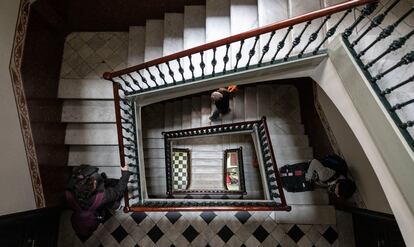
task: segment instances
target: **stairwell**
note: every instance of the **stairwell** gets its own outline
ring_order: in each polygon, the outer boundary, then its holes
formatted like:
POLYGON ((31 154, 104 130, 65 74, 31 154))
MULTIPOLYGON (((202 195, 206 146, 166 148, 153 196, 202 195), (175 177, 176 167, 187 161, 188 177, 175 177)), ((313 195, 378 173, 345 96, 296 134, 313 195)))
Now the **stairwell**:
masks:
MULTIPOLYGON (((59 98, 63 100, 62 122, 67 123, 65 142, 69 147, 68 165, 90 164, 98 167, 110 177, 120 177, 118 146, 114 112, 112 85, 101 78, 103 72, 114 70, 137 64, 257 27, 324 7, 341 1, 313 1, 235 0, 206 0, 206 6, 186 6, 183 13, 166 13, 163 20, 147 20, 145 27, 130 27, 129 32, 71 33, 66 40, 59 90, 59 98)), ((299 101, 295 87, 279 85, 250 85, 238 91, 232 102, 232 111, 220 121, 213 124, 227 123, 258 119, 262 116, 267 117, 278 166, 311 159, 313 155, 300 118, 299 101)), ((148 106, 144 111, 150 112, 143 122, 143 130, 149 125, 148 122, 152 117, 151 128, 144 132, 144 143, 147 154, 145 158, 154 165, 146 168, 147 174, 157 174, 151 169, 164 166, 160 152, 160 133, 166 130, 204 126, 211 124, 208 118, 211 112, 211 105, 208 93, 201 95, 193 96, 148 106)), ((325 212, 335 212, 328 204, 327 194, 321 189, 313 192, 297 193, 285 193, 288 204, 294 206, 291 213, 280 213, 281 222, 326 223, 335 224, 334 214, 325 212), (310 220, 300 216, 307 212, 314 212, 310 220), (328 220, 321 221, 323 215, 330 215, 328 220)), ((257 49, 262 50, 265 43, 260 40, 257 49)), ((287 39, 292 39, 297 33, 296 28, 287 39)), ((224 62, 219 60, 216 67, 222 67, 224 62)), ((244 44, 251 47, 253 39, 244 44)), ((148 179, 150 192, 153 183, 148 179)), ((202 73, 196 69, 195 75, 202 73)), ((163 188, 162 183, 154 183, 163 188)), ((193 62, 199 63, 196 57, 193 62)), ((275 35, 281 37, 282 32, 275 35)), ((328 25, 333 25, 329 20, 328 25)), ((236 49, 232 47, 234 54, 236 49)), ((160 191, 154 194, 164 193, 160 191)))

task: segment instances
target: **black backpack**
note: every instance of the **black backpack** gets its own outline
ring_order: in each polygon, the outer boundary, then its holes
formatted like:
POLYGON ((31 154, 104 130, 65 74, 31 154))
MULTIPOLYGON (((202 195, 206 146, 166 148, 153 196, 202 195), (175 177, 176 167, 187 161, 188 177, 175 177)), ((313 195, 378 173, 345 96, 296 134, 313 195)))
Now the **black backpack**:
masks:
POLYGON ((279 169, 283 187, 285 189, 289 192, 295 192, 312 191, 313 189, 313 183, 310 181, 306 181, 305 176, 306 173, 309 167, 309 162, 304 162, 302 163, 294 164, 290 165, 286 165, 282 167, 279 169))

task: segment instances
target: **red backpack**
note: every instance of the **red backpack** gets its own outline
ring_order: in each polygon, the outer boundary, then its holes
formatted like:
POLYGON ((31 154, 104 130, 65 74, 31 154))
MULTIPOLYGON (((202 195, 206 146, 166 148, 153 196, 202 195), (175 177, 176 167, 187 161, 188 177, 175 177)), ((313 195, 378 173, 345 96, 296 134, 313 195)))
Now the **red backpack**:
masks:
POLYGON ((97 210, 103 201, 104 193, 99 191, 96 195, 95 200, 91 207, 87 209, 82 209, 77 202, 75 198, 73 193, 69 191, 65 191, 66 199, 69 205, 74 211, 71 218, 71 221, 73 228, 78 235, 84 236, 88 236, 92 235, 97 228, 99 224, 97 210))

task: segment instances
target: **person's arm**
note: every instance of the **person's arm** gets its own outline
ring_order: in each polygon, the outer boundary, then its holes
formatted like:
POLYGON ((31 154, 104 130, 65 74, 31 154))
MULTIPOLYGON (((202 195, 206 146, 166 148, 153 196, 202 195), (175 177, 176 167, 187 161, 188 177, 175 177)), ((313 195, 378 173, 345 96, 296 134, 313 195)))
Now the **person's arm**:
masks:
POLYGON ((121 168, 121 173, 122 175, 118 182, 116 186, 112 187, 109 187, 105 189, 103 203, 104 204, 116 201, 120 199, 126 190, 129 179, 131 173, 127 170, 127 165, 125 169, 125 167, 121 168))
POLYGON ((316 179, 322 182, 324 182, 331 178, 336 173, 335 171, 324 166, 316 159, 313 159, 310 164, 307 172, 305 177, 307 181, 314 180, 316 179))

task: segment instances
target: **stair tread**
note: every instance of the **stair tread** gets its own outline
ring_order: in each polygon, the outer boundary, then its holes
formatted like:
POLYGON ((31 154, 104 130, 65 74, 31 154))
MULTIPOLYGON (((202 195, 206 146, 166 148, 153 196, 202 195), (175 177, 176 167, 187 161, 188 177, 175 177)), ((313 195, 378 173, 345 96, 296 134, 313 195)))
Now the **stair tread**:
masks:
POLYGON ((284 190, 285 197, 288 205, 328 205, 329 203, 329 197, 326 189, 317 189, 313 191, 299 192, 294 193, 292 192, 288 192, 284 190))
POLYGON ((60 79, 58 89, 58 98, 65 99, 113 99, 113 92, 112 83, 103 79, 60 79))
POLYGON ((209 119, 211 111, 210 96, 208 95, 202 95, 201 100, 201 126, 209 126, 211 123, 209 119))
MULTIPOLYGON (((184 49, 187 49, 204 44, 206 41, 206 10, 205 6, 198 5, 194 6, 184 6, 184 35, 183 45, 184 49)), ((200 56, 192 56, 192 61, 193 65, 200 64, 201 60, 200 56)), ((198 68, 198 66, 194 66, 195 68, 194 73, 194 77, 198 77, 201 76, 201 69, 198 68)), ((192 73, 188 69, 184 72, 186 80, 192 78, 192 73)), ((191 65, 189 59, 184 59, 183 64, 184 67, 187 68, 191 65)))
MULTIPOLYGON (((163 56, 169 55, 183 50, 183 43, 184 21, 184 15, 181 13, 165 13, 164 18, 164 29, 163 52, 163 56)), ((170 62, 169 65, 171 69, 174 72, 173 79, 169 73, 169 68, 165 65, 161 65, 160 68, 164 71, 166 83, 171 83, 175 80, 177 81, 181 81, 181 75, 178 71, 180 66, 175 62, 170 62)))
POLYGON ((183 50, 183 44, 184 22, 184 15, 180 13, 166 13, 164 16, 164 30, 163 53, 164 56, 172 54, 183 50))
POLYGON ((113 100, 64 100, 62 108, 62 122, 85 122, 115 123, 115 110, 113 100))
POLYGON ((118 146, 70 146, 69 149, 68 162, 68 166, 76 166, 82 164, 89 164, 95 166, 119 166, 120 162, 119 152, 118 150, 118 146))
MULTIPOLYGON (((259 26, 262 27, 266 25, 278 22, 289 18, 289 14, 288 7, 289 3, 288 0, 258 0, 258 9, 259 17, 258 15, 259 26)), ((278 43, 282 40, 285 33, 285 29, 280 31, 276 32, 271 41, 269 45, 269 50, 263 59, 263 62, 269 62, 276 51, 278 43)), ((260 36, 260 51, 262 51, 264 46, 267 44, 271 34, 265 34, 260 36)), ((286 40, 286 44, 291 44, 290 38, 286 40)))
POLYGON ((334 206, 328 205, 292 205, 292 209, 290 212, 282 211, 277 211, 273 214, 274 220, 278 223, 283 223, 304 224, 323 224, 336 225, 336 217, 335 210, 334 206))
POLYGON ((191 128, 196 128, 201 127, 201 97, 192 97, 191 102, 192 107, 191 112, 191 128))
MULTIPOLYGON (((258 17, 257 0, 231 0, 230 12, 231 34, 234 35, 257 28, 258 26, 258 17)), ((247 64, 249 59, 250 59, 251 64, 256 64, 258 60, 259 48, 256 42, 256 46, 254 47, 255 53, 252 57, 248 56, 242 56, 238 62, 238 68, 243 67, 247 64)), ((255 43, 255 38, 249 38, 244 41, 244 45, 245 49, 251 50, 255 43)), ((237 54, 240 48, 240 43, 236 42, 231 45, 232 47, 231 51, 232 57, 236 57, 236 53, 237 54)), ((236 60, 233 60, 231 65, 235 66, 236 60)))
POLYGON ((164 21, 162 20, 147 20, 146 22, 145 41, 145 55, 144 59, 145 61, 149 61, 163 56, 163 41, 164 31, 163 33, 164 27, 164 21))
POLYGON ((206 39, 205 35, 206 15, 206 10, 205 6, 201 5, 196 5, 192 6, 184 6, 184 30, 183 37, 184 35, 183 44, 184 49, 188 49, 196 46, 204 44, 206 39))
POLYGON ((164 108, 164 127, 165 131, 169 131, 173 129, 174 127, 174 118, 173 120, 174 113, 173 115, 174 108, 174 104, 171 102, 166 102, 164 108))
MULTIPOLYGON (((145 48, 144 61, 146 62, 163 56, 163 51, 164 29, 164 20, 146 20, 145 37, 145 48)), ((153 75, 158 75, 157 68, 152 67, 147 71, 140 71, 144 78, 150 78, 149 71, 153 75)), ((156 83, 151 80, 147 80, 147 83, 151 86, 157 86, 154 84, 159 84, 163 83, 161 79, 156 76, 156 83)))
POLYGON ((118 145, 117 135, 116 124, 89 124, 91 123, 85 124, 71 123, 66 126, 65 144, 72 145, 118 145))
POLYGON ((183 110, 182 101, 180 100, 178 100, 174 102, 173 113, 173 124, 174 130, 182 129, 182 108, 183 110))
POLYGON ((247 121, 256 120, 258 119, 257 110, 257 102, 256 91, 256 87, 246 87, 244 91, 245 93, 244 99, 245 111, 245 120, 247 121))
POLYGON ((271 121, 282 123, 297 123, 301 124, 300 107, 300 103, 299 94, 297 88, 291 85, 281 85, 273 84, 270 89, 271 95, 269 108, 271 113, 268 113, 267 118, 271 121))
POLYGON ((244 89, 240 88, 234 94, 233 101, 233 105, 231 110, 233 111, 233 121, 236 122, 241 122, 245 120, 245 115, 244 94, 244 89))
POLYGON ((162 133, 165 129, 164 124, 164 109, 165 105, 160 103, 150 105, 143 108, 142 111, 143 116, 142 120, 143 138, 163 138, 162 133))
MULTIPOLYGON (((311 0, 307 1, 295 0, 290 0, 289 8, 290 12, 290 18, 321 9, 322 8, 320 0, 311 0)), ((306 31, 303 35, 304 37, 308 36, 314 32, 318 29, 322 22, 322 18, 320 18, 312 21, 312 22, 309 26, 306 31)), ((320 44, 324 36, 324 29, 322 29, 315 41, 310 44, 305 52, 311 52, 316 46, 320 44)), ((300 23, 302 24, 295 25, 292 30, 291 33, 292 40, 297 37, 301 33, 305 23, 300 23)), ((300 42, 292 51, 291 55, 297 54, 303 49, 307 42, 300 42)))
POLYGON ((145 27, 141 26, 132 26, 130 27, 129 28, 129 36, 128 57, 128 66, 132 66, 140 64, 144 62, 145 54, 145 27))
POLYGON ((192 120, 192 107, 191 100, 190 98, 186 98, 182 100, 182 129, 187 129, 191 128, 192 120))
MULTIPOLYGON (((211 42, 220 39, 225 38, 231 35, 230 12, 230 0, 206 0, 206 42, 211 42)), ((226 51, 225 47, 221 47, 216 50, 216 57, 224 57, 226 51)), ((213 51, 207 51, 205 55, 207 61, 211 61, 213 58, 213 51)), ((217 63, 216 68, 223 69, 224 63, 222 59, 217 59, 217 63)), ((232 56, 229 56, 229 61, 226 68, 229 69, 232 61, 232 56)), ((207 73, 212 73, 212 67, 207 65, 206 69, 207 73)), ((231 47, 229 50, 229 54, 231 54, 231 47)))

